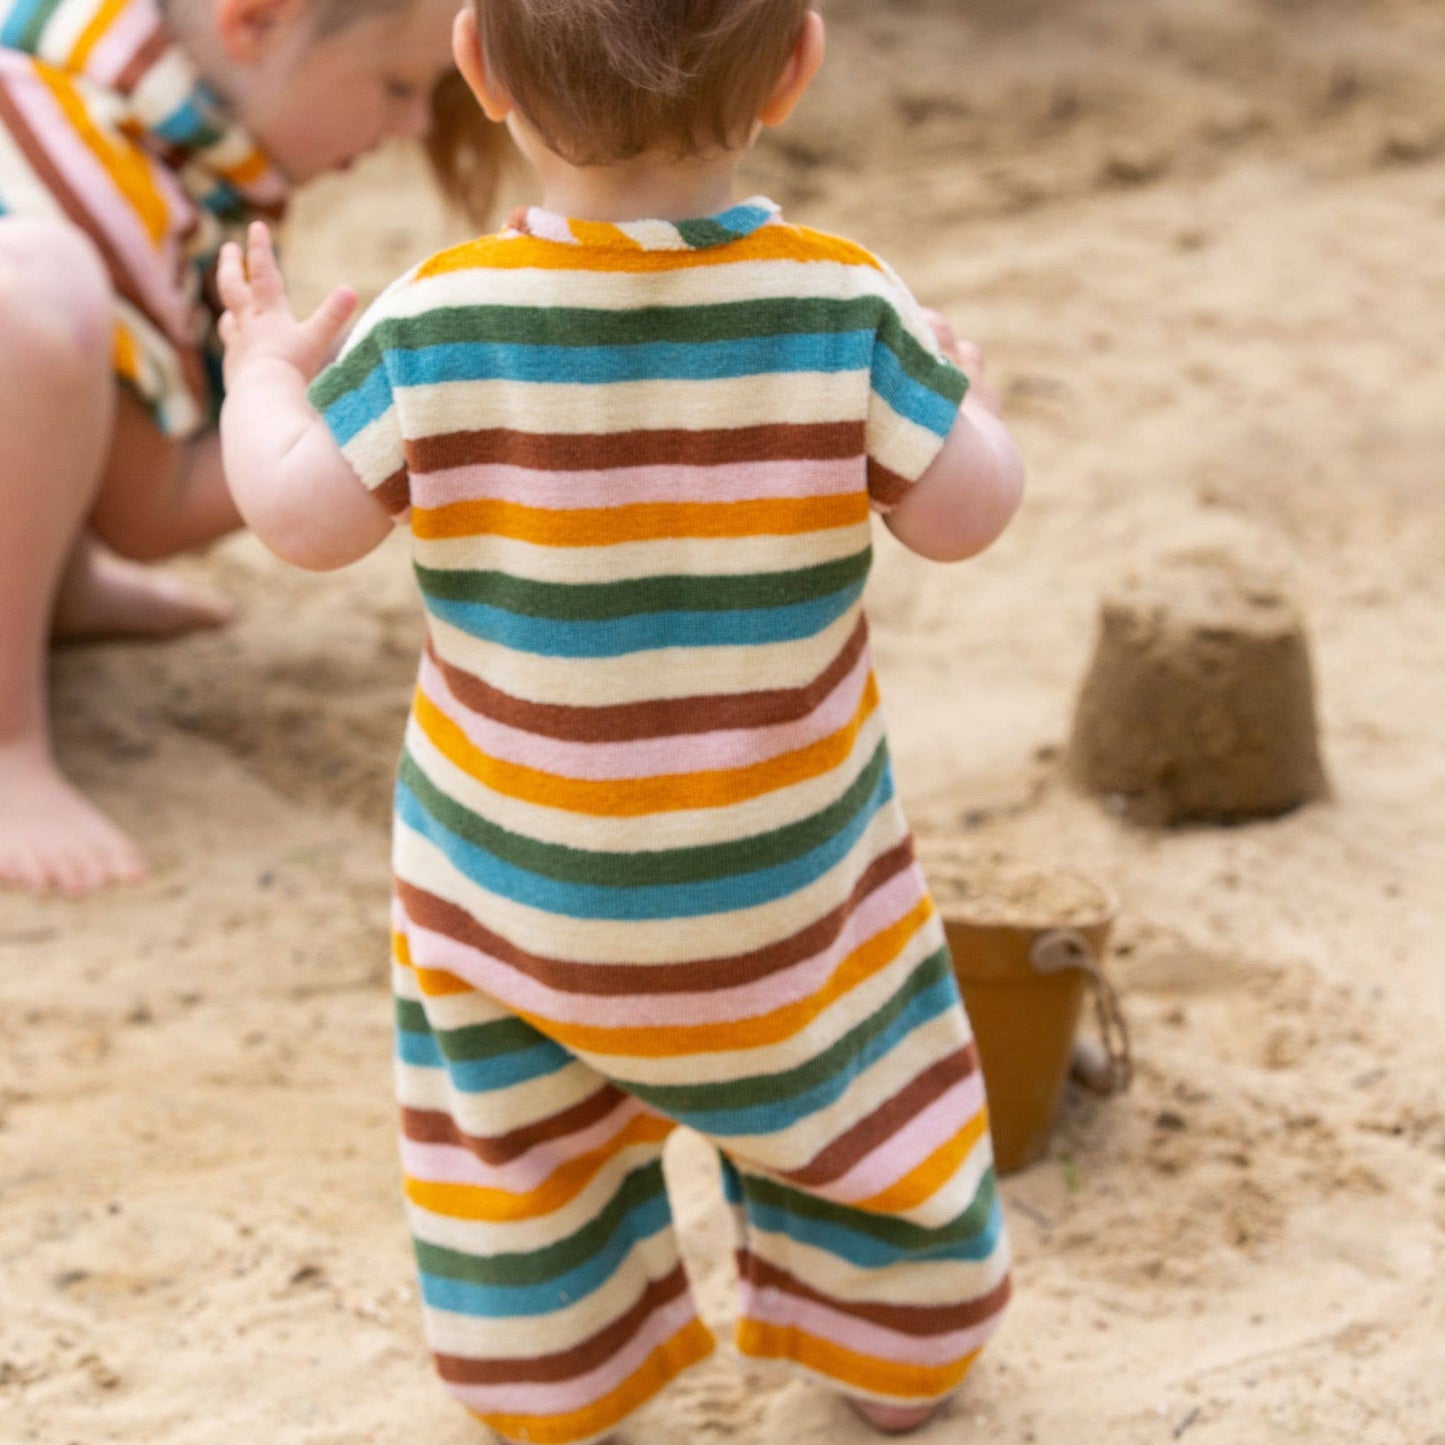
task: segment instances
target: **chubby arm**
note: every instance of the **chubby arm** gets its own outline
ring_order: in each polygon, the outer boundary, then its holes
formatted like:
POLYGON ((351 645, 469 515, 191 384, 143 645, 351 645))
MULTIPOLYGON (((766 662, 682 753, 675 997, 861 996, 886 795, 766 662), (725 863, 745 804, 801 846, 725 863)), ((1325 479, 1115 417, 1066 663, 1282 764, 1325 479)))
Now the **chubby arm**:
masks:
POLYGON ((1003 532, 1021 503, 1024 481, 1023 462, 1000 416, 998 396, 986 380, 981 351, 970 343, 957 340, 944 317, 930 311, 927 316, 943 352, 969 377, 970 387, 965 402, 937 457, 885 518, 885 524, 907 548, 934 561, 960 561, 983 551, 1003 532))
POLYGON ((393 529, 386 509, 359 481, 306 393, 355 307, 356 293, 340 287, 306 320, 298 321, 290 310, 267 228, 258 222, 250 228, 246 257, 235 244, 223 248, 216 281, 226 309, 219 326, 225 349, 226 395, 220 425, 225 471, 234 499, 247 525, 282 559, 309 570, 333 570, 368 555, 393 529))

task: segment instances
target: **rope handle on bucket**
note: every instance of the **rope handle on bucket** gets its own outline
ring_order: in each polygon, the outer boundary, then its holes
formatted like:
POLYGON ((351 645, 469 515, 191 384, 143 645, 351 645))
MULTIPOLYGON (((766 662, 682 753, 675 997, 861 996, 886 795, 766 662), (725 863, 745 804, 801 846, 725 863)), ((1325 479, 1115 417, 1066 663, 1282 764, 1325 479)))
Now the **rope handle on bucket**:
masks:
POLYGON ((1104 974, 1088 938, 1076 929, 1055 929, 1040 935, 1031 947, 1030 960, 1037 973, 1053 974, 1077 968, 1089 976, 1099 1032, 1106 1058, 1106 1069, 1092 1068, 1075 1069, 1082 1082, 1097 1092, 1111 1094, 1127 1090, 1132 1082, 1133 1064, 1128 1027, 1117 992, 1104 974))

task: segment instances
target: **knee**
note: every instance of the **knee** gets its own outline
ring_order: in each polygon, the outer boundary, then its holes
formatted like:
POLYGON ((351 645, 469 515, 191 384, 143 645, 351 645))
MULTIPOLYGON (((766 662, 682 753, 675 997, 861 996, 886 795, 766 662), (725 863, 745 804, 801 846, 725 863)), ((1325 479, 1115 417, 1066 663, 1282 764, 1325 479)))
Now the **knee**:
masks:
POLYGON ((97 248, 79 229, 61 221, 14 216, 0 224, 0 333, 7 356, 25 369, 29 379, 71 385, 109 377, 113 341, 114 296, 110 280, 97 248))

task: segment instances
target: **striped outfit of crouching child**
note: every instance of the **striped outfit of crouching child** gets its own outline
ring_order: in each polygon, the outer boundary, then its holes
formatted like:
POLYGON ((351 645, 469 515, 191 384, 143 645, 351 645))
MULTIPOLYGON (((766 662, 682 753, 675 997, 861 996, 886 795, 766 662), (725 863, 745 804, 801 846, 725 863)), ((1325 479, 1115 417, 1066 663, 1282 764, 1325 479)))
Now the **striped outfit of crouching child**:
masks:
POLYGON ((665 1137, 683 1123, 716 1143, 739 1232, 743 1353, 788 1361, 838 1390, 886 1402, 932 1402, 956 1388, 1003 1313, 1010 1278, 978 1061, 935 913, 894 790, 860 598, 871 555, 869 509, 889 510, 936 455, 966 389, 900 282, 860 247, 786 224, 760 199, 693 223, 584 224, 530 209, 504 232, 440 254, 390 287, 311 394, 359 477, 408 525, 429 628, 396 794, 395 978, 404 1173, 430 1342, 448 1387, 504 1438, 559 1443, 598 1438, 711 1348, 679 1263, 659 1160, 665 1137))
POLYGON ((177 438, 192 435, 213 420, 219 401, 219 372, 211 314, 203 302, 204 279, 224 239, 237 238, 246 219, 279 217, 287 191, 282 177, 199 79, 191 62, 170 36, 154 0, 0 0, 0 213, 68 221, 89 236, 106 264, 115 293, 114 367, 117 377, 146 404, 160 430, 177 438))

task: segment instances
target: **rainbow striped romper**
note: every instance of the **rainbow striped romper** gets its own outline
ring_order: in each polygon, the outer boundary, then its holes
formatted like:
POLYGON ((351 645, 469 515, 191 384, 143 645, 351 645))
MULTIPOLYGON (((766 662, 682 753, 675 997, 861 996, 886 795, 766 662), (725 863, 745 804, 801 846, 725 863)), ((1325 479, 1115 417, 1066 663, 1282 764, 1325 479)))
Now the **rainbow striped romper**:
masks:
POLYGON ((114 361, 117 377, 147 405, 161 431, 178 438, 193 435, 214 419, 220 392, 212 313, 203 300, 205 278, 224 239, 238 237, 246 219, 279 216, 287 193, 283 179, 247 135, 223 110, 167 30, 155 0, 0 0, 0 213, 66 220, 88 234, 106 264, 116 296, 114 361))
POLYGON ((861 604, 873 509, 888 510, 938 453, 966 387, 895 276, 858 246, 783 223, 761 198, 701 221, 596 224, 525 210, 505 232, 441 253, 396 282, 311 393, 359 478, 408 524, 429 627, 396 793, 394 969, 405 1182, 430 1345, 454 1395, 504 1438, 561 1444, 600 1437, 711 1348, 680 1265, 659 1161, 665 1138, 683 1123, 715 1143, 736 1225, 743 1354, 786 1360, 846 1393, 893 1402, 931 1402, 956 1388, 1004 1311, 1010 1280, 978 1059, 892 778, 861 604))

